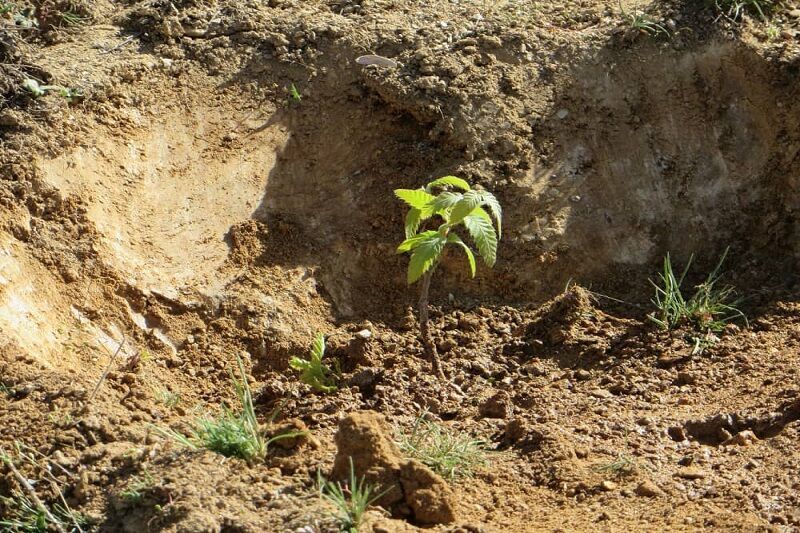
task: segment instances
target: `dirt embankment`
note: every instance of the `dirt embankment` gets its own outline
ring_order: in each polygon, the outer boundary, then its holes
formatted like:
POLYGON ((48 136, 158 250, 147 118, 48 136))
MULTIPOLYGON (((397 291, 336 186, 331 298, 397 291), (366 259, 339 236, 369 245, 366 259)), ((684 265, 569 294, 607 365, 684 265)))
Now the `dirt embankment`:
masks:
MULTIPOLYGON (((797 10, 784 5, 765 23, 752 16, 734 22, 697 3, 474 1, 427 3, 396 1, 97 2, 44 0, 10 7, 0 17, 0 134, 0 444, 25 443, 53 472, 69 506, 88 518, 88 529, 107 531, 325 531, 336 527, 314 489, 316 472, 344 479, 346 457, 360 457, 358 472, 388 490, 366 522, 373 531, 402 531, 424 526, 443 531, 647 529, 791 530, 800 527, 796 443, 798 433, 796 260, 798 151, 797 10), (403 211, 391 190, 454 173, 496 193, 505 210, 497 267, 471 279, 459 256, 446 256, 433 284, 433 334, 452 384, 445 386, 428 374, 410 308, 417 295, 405 285, 405 258, 393 253, 402 235, 403 211), (185 430, 197 414, 234 401, 228 372, 239 356, 249 369, 261 422, 278 406, 280 422, 309 430, 312 437, 274 448, 263 463, 249 464, 183 448, 154 432, 154 426, 185 430), (724 281, 736 286, 749 321, 730 325, 700 352, 690 331, 661 332, 648 320, 653 274, 668 251, 680 266, 697 255, 685 287, 699 281, 728 247, 724 281), (399 451, 393 441, 421 412, 485 442, 492 453, 473 478, 445 481, 399 451), (337 393, 315 394, 287 368, 289 357, 305 354, 315 331, 328 333, 328 356, 342 370, 337 393), (368 52, 392 59, 394 67, 359 65, 355 58, 368 52), (38 96, 23 87, 29 79, 55 87, 38 96), (637 28, 629 15, 657 22, 665 31, 637 28), (128 497, 133 486, 142 486, 142 499, 128 497)), ((8 468, 0 482, 0 495, 17 497, 21 488, 8 468)), ((58 502, 52 484, 34 485, 49 506, 58 502)), ((24 463, 25 476, 40 478, 43 469, 24 463)), ((14 501, 2 500, 0 516, 12 516, 14 501)))

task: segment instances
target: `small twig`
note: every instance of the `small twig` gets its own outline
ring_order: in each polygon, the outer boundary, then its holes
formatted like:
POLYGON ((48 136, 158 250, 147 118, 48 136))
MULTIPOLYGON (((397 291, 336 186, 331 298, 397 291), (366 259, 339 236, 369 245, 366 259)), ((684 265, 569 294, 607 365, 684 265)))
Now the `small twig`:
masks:
POLYGON ((99 389, 110 371, 112 366, 115 361, 117 356, 121 350, 125 342, 125 337, 124 334, 120 343, 110 360, 88 400, 88 403, 91 403, 95 397, 99 389))
POLYGON ((60 533, 67 533, 58 520, 56 519, 38 496, 30 482, 22 475, 13 463, 10 456, 6 453, 4 448, 0 447, 0 459, 9 467, 18 483, 24 488, 33 502, 54 526, 60 533))
POLYGON ((131 35, 120 43, 113 47, 109 49, 104 49, 100 51, 100 54, 107 54, 115 51, 121 48, 129 43, 138 36, 136 35, 131 35))

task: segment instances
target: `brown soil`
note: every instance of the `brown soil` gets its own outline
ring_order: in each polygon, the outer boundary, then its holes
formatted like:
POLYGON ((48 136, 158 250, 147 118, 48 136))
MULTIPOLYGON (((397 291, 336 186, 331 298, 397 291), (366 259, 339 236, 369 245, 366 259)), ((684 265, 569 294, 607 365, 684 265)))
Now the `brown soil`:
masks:
MULTIPOLYGON (((797 385, 800 308, 797 285, 800 127, 798 9, 788 1, 766 23, 750 17, 733 22, 702 2, 623 0, 627 14, 643 10, 670 30, 670 38, 630 29, 616 0, 471 0, 41 1, 16 5, 0 22, 0 444, 8 452, 16 442, 34 448, 59 482, 68 505, 88 518, 90 531, 335 531, 330 508, 316 493, 316 474, 346 479, 348 456, 368 479, 390 490, 367 514, 363 531, 653 531, 698 529, 792 531, 800 529, 800 390, 797 385), (422 354, 411 307, 418 294, 405 284, 406 258, 393 253, 402 235, 403 209, 391 192, 449 174, 462 176, 495 192, 506 210, 497 266, 471 279, 460 257, 447 256, 435 276, 431 295, 433 331, 450 384, 436 380, 422 354), (716 344, 694 356, 687 329, 662 333, 648 319, 653 277, 667 251, 681 265, 696 254, 688 285, 699 280, 729 246, 724 280, 737 288, 750 321, 729 325, 716 344), (235 400, 228 373, 239 356, 246 364, 265 431, 304 427, 310 434, 273 445, 265 461, 252 463, 183 448, 152 430, 154 426, 184 429, 199 414, 235 400), (445 481, 419 463, 403 457, 392 438, 425 410, 437 421, 488 442, 490 460, 471 477, 445 481), (328 357, 342 368, 340 388, 333 394, 313 393, 288 367, 289 356, 305 354, 316 331, 328 334, 328 357), (82 90, 82 97, 67 99, 54 91, 37 99, 21 86, 25 79, 82 90), (395 60, 397 67, 359 66, 354 58, 375 53, 395 60), (122 493, 143 478, 150 481, 136 502, 122 493)), ((54 489, 31 464, 18 465, 47 505, 59 503, 54 489)), ((0 477, 0 497, 23 489, 7 466, 0 477)), ((0 517, 9 518, 11 503, 0 499, 0 517)))

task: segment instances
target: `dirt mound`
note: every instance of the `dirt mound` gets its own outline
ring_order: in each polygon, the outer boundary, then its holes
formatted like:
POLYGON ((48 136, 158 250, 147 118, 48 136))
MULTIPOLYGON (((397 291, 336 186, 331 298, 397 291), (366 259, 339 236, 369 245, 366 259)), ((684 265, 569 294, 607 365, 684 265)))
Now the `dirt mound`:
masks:
POLYGON ((444 480, 420 462, 403 458, 397 446, 391 439, 391 430, 383 416, 375 412, 352 413, 341 420, 335 438, 337 449, 332 475, 336 479, 349 479, 351 465, 357 477, 362 476, 381 491, 387 491, 376 503, 392 510, 396 515, 407 515, 416 522, 429 525, 454 522, 456 518, 456 503, 455 496, 444 480))

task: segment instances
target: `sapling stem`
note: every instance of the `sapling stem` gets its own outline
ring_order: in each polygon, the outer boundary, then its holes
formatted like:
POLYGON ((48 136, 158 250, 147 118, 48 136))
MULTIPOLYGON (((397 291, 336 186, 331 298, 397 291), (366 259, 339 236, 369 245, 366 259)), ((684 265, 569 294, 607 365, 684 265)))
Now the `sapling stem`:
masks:
POLYGON ((428 324, 429 316, 428 307, 430 283, 434 269, 431 269, 423 276, 419 302, 419 326, 424 353, 426 358, 431 361, 434 371, 440 379, 446 378, 441 366, 441 363, 435 343, 433 341, 428 324))

